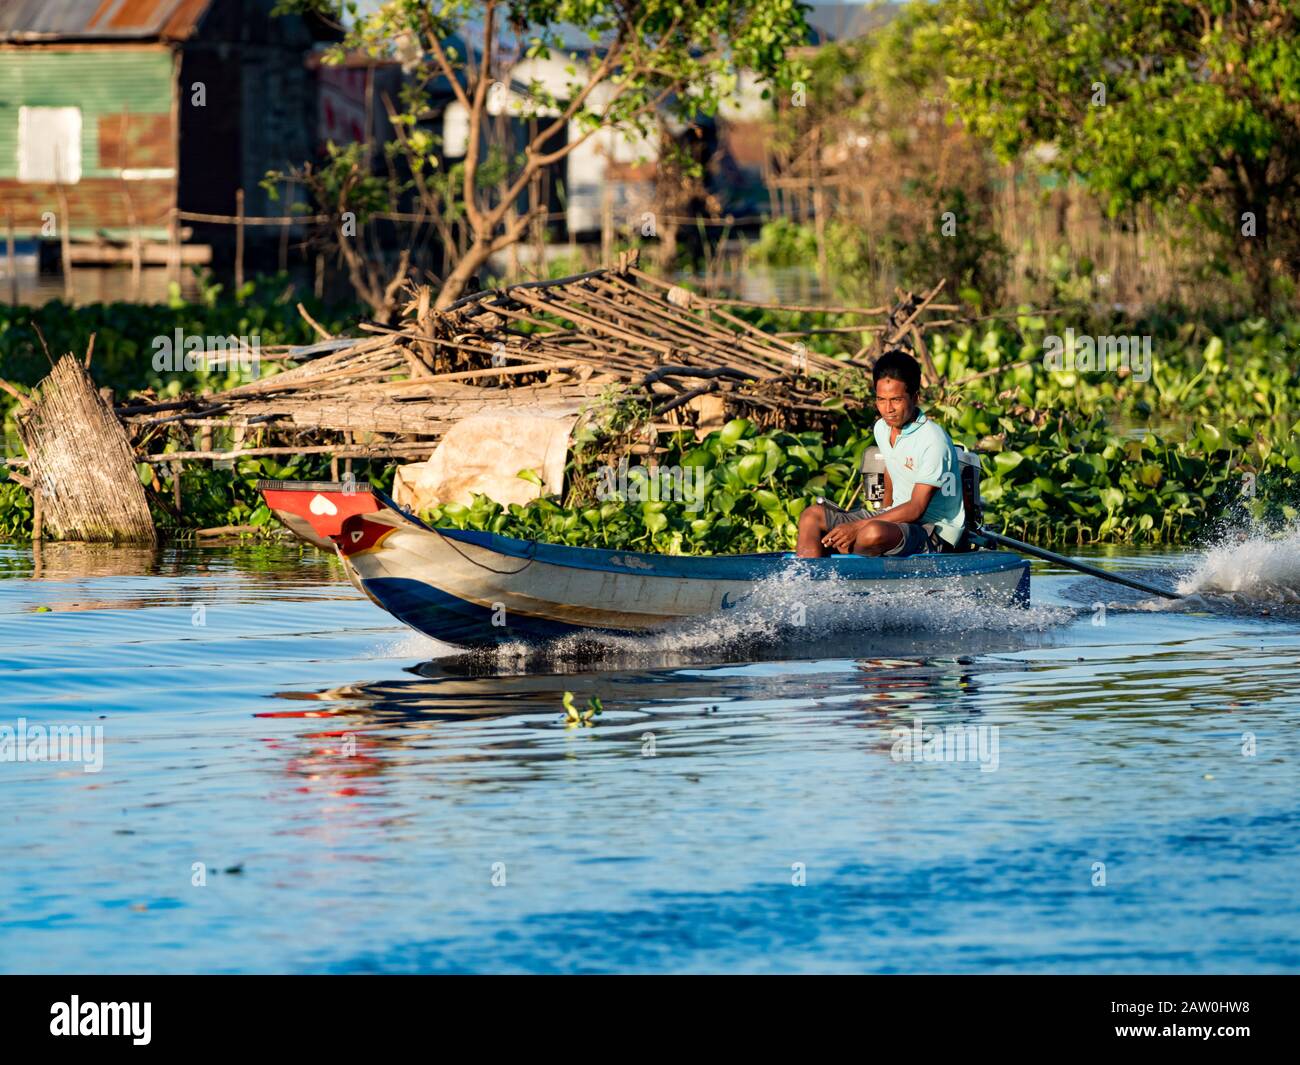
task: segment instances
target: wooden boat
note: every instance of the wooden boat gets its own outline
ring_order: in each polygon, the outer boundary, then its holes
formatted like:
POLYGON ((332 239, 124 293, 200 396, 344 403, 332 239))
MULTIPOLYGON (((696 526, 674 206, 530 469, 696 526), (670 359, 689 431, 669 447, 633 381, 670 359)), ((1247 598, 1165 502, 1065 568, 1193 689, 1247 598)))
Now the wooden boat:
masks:
POLYGON ((795 566, 801 579, 835 581, 835 595, 868 595, 902 591, 915 595, 954 593, 1025 605, 1029 597, 1029 564, 1020 554, 987 550, 893 558, 839 555, 819 560, 797 560, 790 552, 720 556, 680 556, 575 547, 514 539, 480 531, 429 527, 365 483, 267 481, 258 485, 269 508, 292 531, 317 546, 336 549, 352 583, 376 604, 417 631, 444 642, 471 647, 518 641, 540 641, 586 631, 645 632, 742 607, 764 582, 790 575, 795 566))

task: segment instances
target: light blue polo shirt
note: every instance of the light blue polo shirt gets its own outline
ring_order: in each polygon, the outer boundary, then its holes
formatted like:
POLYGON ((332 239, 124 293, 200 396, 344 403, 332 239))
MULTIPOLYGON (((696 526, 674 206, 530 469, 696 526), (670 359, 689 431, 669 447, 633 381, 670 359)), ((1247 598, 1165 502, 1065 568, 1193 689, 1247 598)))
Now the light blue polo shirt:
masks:
POLYGON ((954 446, 945 430, 918 411, 917 416, 901 430, 896 444, 890 444, 891 429, 882 418, 874 426, 875 441, 882 454, 891 480, 893 505, 897 506, 909 500, 916 484, 934 485, 936 489, 921 519, 922 524, 934 524, 940 536, 949 544, 957 545, 965 525, 965 517, 958 460, 954 446))

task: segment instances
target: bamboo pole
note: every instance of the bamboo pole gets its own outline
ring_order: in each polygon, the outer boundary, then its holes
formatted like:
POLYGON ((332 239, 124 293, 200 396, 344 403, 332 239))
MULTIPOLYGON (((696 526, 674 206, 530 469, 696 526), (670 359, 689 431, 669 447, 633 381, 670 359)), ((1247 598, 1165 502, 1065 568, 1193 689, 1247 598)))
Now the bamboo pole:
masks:
POLYGON ((16 252, 16 245, 13 212, 9 208, 6 212, 6 261, 9 275, 11 304, 16 307, 19 301, 19 295, 16 252))
POLYGON ((72 272, 70 230, 70 215, 65 187, 61 181, 56 187, 60 215, 59 226, 61 249, 61 271, 63 275, 65 297, 70 303, 75 299, 75 293, 72 272))
POLYGON ((814 142, 812 146, 812 173, 814 224, 818 263, 818 273, 822 296, 830 293, 830 281, 826 243, 826 208, 824 188, 820 179, 820 127, 814 132, 814 142))
MULTIPOLYGON (((781 341, 779 346, 771 344, 771 335, 756 330, 771 346, 756 345, 750 338, 710 327, 705 320, 680 311, 670 306, 667 310, 661 307, 658 314, 658 324, 660 331, 679 338, 688 344, 702 345, 733 361, 745 361, 752 369, 771 370, 774 364, 783 366, 788 363, 792 347, 781 341)), ((628 293, 632 300, 646 295, 638 290, 630 289, 628 293)), ((641 322, 647 326, 652 315, 642 315, 641 322)))
POLYGON ((244 457, 304 454, 333 454, 343 458, 365 458, 431 452, 436 445, 436 441, 430 440, 369 447, 346 447, 334 444, 303 446, 270 446, 228 450, 168 452, 155 455, 141 456, 139 461, 153 465, 163 465, 175 462, 201 460, 214 461, 236 459, 244 457))
POLYGON ((938 373, 919 329, 914 323, 910 329, 914 348, 921 357, 922 363, 930 383, 935 384, 941 383, 942 379, 938 373))
POLYGON ((300 315, 322 339, 329 340, 335 339, 335 337, 323 328, 310 314, 305 308, 303 304, 300 302, 295 306, 300 315))
POLYGON ((909 315, 896 329, 893 335, 889 338, 891 343, 896 343, 902 339, 917 320, 922 312, 928 308, 935 297, 946 283, 946 279, 941 279, 928 294, 926 294, 909 315))
MULTIPOLYGON (((614 228, 612 187, 609 181, 604 181, 602 185, 601 218, 601 253, 603 261, 608 262, 613 257, 614 235, 614 228)), ((608 159, 606 159, 606 168, 608 168, 608 159)))
POLYGON ((244 283, 244 261, 245 239, 244 216, 244 188, 237 188, 235 193, 236 203, 235 260, 234 266, 236 290, 241 289, 244 283))
POLYGON ((169 245, 168 263, 169 281, 176 284, 180 284, 181 250, 180 221, 178 209, 174 204, 169 211, 168 241, 169 245))

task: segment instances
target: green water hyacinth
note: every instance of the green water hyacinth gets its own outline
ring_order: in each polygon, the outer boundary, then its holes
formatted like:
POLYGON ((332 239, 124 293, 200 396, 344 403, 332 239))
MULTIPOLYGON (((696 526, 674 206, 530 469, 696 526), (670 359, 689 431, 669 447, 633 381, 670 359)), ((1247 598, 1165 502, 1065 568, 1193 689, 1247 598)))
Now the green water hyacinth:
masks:
MULTIPOLYGON (((1225 512, 1259 521, 1290 522, 1300 515, 1300 420, 1300 382, 1288 353, 1300 337, 1295 325, 1276 332, 1257 319, 1239 325, 1226 337, 1210 336, 1199 346, 1186 328, 1167 340, 1149 382, 1138 383, 1117 374, 1049 373, 1041 366, 1042 338, 1058 326, 1026 314, 1011 328, 935 335, 934 363, 950 382, 985 374, 958 387, 927 390, 922 403, 958 443, 983 455, 982 491, 990 521, 1010 534, 1059 545, 1095 543, 1179 544, 1195 536, 1225 512)), ((861 454, 873 441, 874 412, 846 413, 833 433, 762 430, 740 417, 697 442, 688 431, 672 437, 658 461, 665 466, 696 466, 706 471, 702 505, 690 512, 678 502, 570 501, 568 507, 552 497, 506 508, 480 496, 472 504, 437 507, 423 515, 428 522, 580 546, 687 554, 708 554, 793 549, 799 513, 820 495, 847 506, 856 504, 861 454)), ((568 481, 592 476, 578 458, 569 468, 568 481)), ((844 391, 866 394, 861 381, 845 378, 844 391)))
POLYGON ((589 698, 585 707, 580 710, 576 704, 574 693, 570 691, 564 691, 562 698, 562 705, 566 711, 565 722, 566 728, 589 727, 594 724, 593 718, 603 713, 603 705, 600 699, 594 696, 589 698))

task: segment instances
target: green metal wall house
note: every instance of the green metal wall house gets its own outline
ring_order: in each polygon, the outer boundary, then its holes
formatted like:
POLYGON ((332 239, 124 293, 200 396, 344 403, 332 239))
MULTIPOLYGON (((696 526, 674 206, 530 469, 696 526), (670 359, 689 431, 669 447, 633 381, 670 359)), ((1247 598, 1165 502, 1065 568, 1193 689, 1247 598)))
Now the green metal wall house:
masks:
MULTIPOLYGON (((175 210, 233 215, 237 189, 244 188, 246 214, 284 213, 284 202, 272 205, 258 184, 267 170, 300 163, 315 150, 316 81, 305 60, 317 41, 333 37, 323 26, 297 17, 271 17, 274 0, 10 0, 0 5, 0 228, 11 222, 20 238, 51 237, 66 211, 68 232, 74 240, 167 240, 175 210)), ((228 246, 229 227, 185 223, 196 242, 228 246)))

